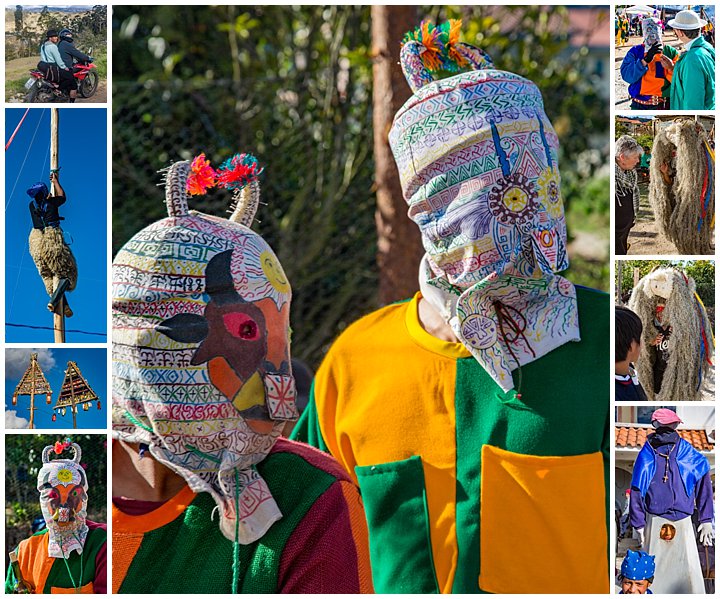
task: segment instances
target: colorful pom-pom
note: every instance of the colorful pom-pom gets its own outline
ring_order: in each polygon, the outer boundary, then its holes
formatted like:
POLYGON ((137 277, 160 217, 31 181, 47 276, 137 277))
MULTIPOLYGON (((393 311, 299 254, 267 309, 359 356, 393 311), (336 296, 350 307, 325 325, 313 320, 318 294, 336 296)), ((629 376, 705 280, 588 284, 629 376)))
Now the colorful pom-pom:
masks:
POLYGON ((256 180, 263 170, 259 165, 256 158, 249 154, 244 153, 237 154, 231 158, 226 160, 217 171, 217 184, 229 190, 241 190, 250 183, 256 180))
POLYGON ((56 455, 60 455, 63 451, 64 449, 63 445, 60 441, 56 441, 54 445, 53 450, 56 455))
POLYGON ((206 159, 205 154, 203 152, 193 159, 190 166, 190 173, 187 179, 187 190, 190 195, 202 195, 206 193, 209 188, 215 186, 217 173, 210 165, 210 161, 206 159))
POLYGON ((460 35, 462 20, 452 19, 439 25, 433 25, 427 21, 423 21, 419 27, 404 36, 402 43, 415 42, 419 43, 422 47, 420 56, 424 66, 431 72, 445 71, 452 72, 457 72, 459 68, 467 66, 468 60, 458 50, 456 46, 460 43, 460 35))

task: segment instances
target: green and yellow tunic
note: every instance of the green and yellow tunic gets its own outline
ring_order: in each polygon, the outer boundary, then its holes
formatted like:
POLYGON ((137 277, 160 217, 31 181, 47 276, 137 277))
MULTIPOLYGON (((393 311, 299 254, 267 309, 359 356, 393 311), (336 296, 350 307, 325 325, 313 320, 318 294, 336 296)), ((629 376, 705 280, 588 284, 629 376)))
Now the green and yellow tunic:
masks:
MULTIPOLYGON (((609 436, 609 297, 604 293, 577 287, 581 342, 566 344, 522 368, 521 396, 501 389, 461 344, 441 341, 423 330, 418 318, 419 293, 411 301, 384 307, 353 324, 334 343, 316 376, 309 405, 292 436, 330 452, 360 486, 369 526, 372 575, 376 592, 430 593, 434 592, 555 593, 572 592, 580 579, 585 593, 607 593, 609 589, 607 515, 609 436)), ((520 383, 517 369, 513 373, 516 390, 520 383)))

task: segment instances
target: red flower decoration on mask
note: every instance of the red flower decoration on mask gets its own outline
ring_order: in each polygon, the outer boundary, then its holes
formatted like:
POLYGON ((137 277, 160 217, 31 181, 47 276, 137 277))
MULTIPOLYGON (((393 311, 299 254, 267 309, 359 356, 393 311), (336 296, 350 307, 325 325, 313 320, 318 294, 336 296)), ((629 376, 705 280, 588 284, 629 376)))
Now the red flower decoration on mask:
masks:
POLYGON ((202 153, 194 158, 190 166, 190 173, 187 180, 187 191, 192 195, 201 195, 206 193, 208 189, 215 186, 217 173, 210 165, 210 161, 206 159, 205 154, 202 153))
POLYGON ((217 184, 230 190, 240 190, 250 183, 256 180, 263 170, 259 165, 256 158, 249 154, 244 153, 237 154, 223 163, 217 173, 217 184))

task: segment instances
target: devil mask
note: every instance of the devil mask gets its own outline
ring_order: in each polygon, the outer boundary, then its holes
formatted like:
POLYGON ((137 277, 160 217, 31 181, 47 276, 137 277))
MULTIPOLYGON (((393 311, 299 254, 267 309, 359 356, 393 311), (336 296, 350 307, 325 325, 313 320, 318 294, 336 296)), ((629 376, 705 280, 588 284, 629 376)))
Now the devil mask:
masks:
MULTIPOLYGON (((220 527, 227 538, 246 544, 258 540, 281 515, 267 487, 253 466, 263 460, 274 444, 286 420, 296 420, 295 389, 290 367, 289 338, 290 286, 273 251, 262 238, 247 227, 253 219, 259 193, 256 177, 252 176, 241 185, 225 186, 235 190, 236 209, 229 221, 188 210, 187 192, 198 188, 198 174, 206 176, 205 186, 222 172, 214 172, 203 159, 176 163, 166 171, 166 194, 169 216, 139 232, 118 252, 113 265, 113 433, 116 438, 147 444, 153 457, 185 478, 195 492, 210 492, 220 508, 220 527)), ((240 167, 247 154, 232 158, 240 167)))
POLYGON ((41 510, 47 526, 49 539, 48 550, 49 558, 68 558, 73 549, 82 555, 84 543, 88 533, 86 518, 88 484, 85 472, 80 464, 81 450, 77 444, 72 443, 73 459, 50 460, 50 455, 54 448, 50 445, 44 448, 42 454, 43 464, 38 475, 37 489, 40 493, 41 510))

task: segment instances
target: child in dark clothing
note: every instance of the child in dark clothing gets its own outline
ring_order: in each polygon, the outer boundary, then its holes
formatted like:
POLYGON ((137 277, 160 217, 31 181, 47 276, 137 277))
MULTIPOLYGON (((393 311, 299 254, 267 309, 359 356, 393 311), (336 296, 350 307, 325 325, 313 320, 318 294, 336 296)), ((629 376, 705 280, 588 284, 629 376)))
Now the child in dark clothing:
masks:
POLYGON ((646 395, 637 378, 633 365, 640 355, 640 345, 642 333, 642 323, 637 314, 625 307, 615 306, 616 343, 615 358, 615 401, 647 401, 646 395))

